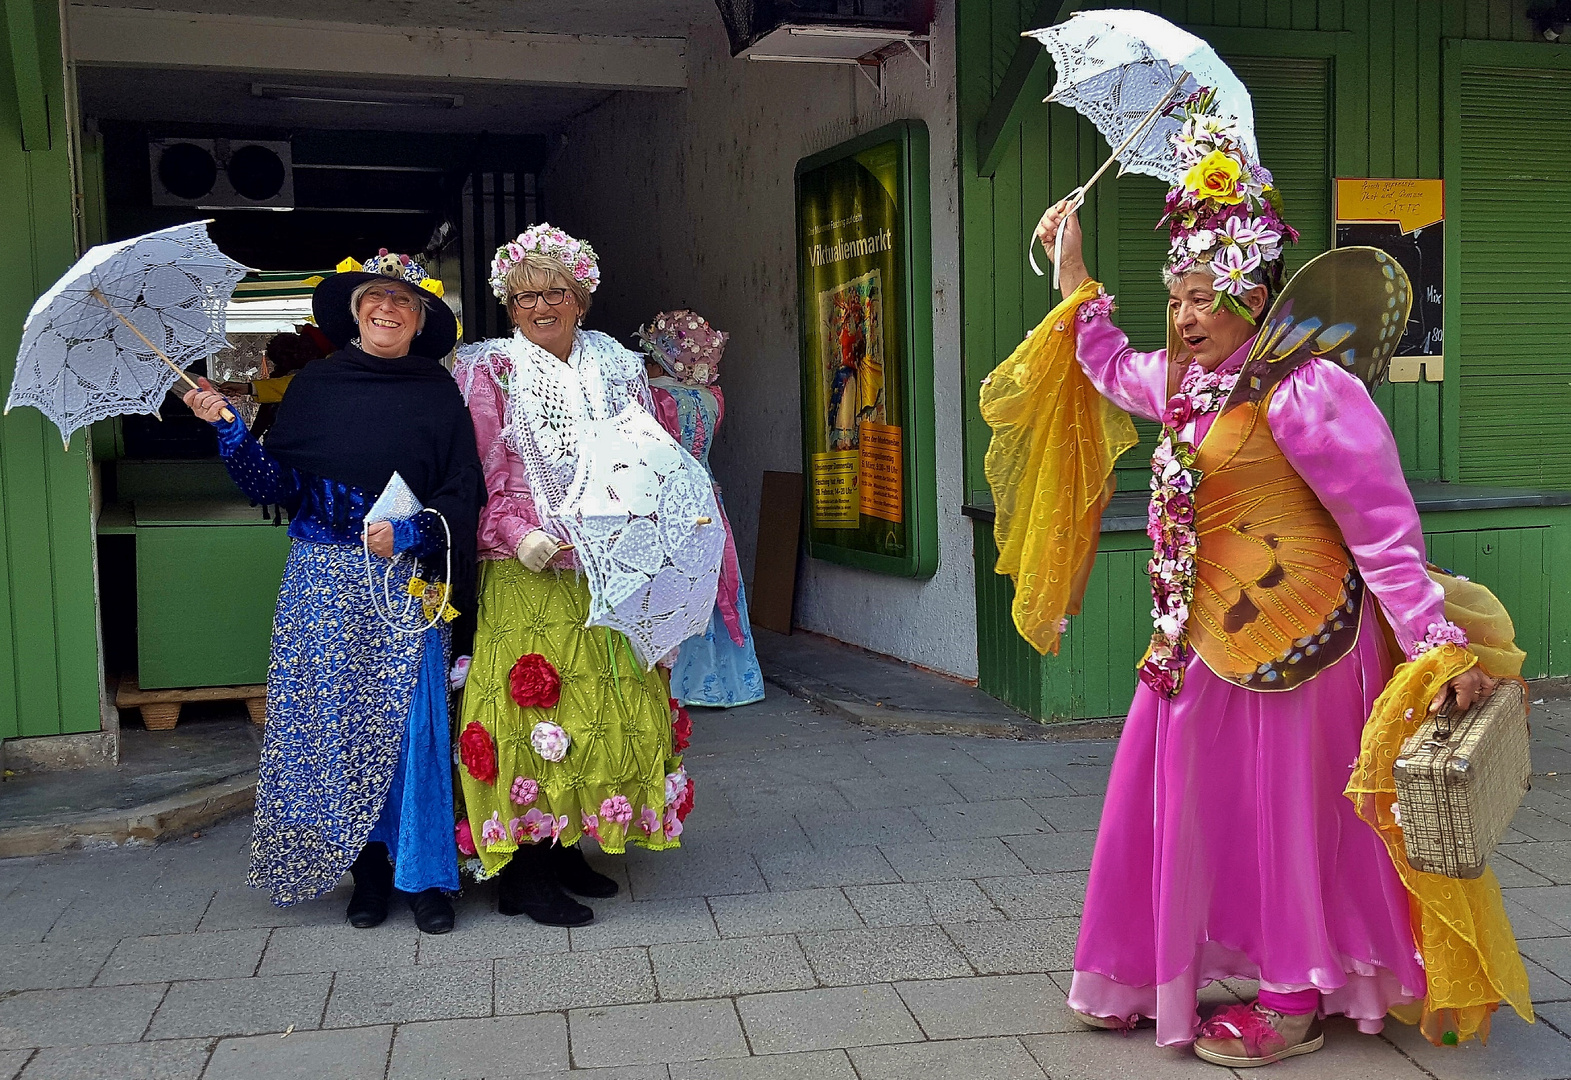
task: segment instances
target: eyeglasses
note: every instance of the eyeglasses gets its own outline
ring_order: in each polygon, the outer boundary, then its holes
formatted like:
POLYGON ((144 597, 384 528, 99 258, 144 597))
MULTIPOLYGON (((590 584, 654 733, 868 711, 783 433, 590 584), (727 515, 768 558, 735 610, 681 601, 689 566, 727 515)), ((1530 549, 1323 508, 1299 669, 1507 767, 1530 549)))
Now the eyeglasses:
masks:
POLYGON ((524 291, 513 294, 509 299, 513 306, 524 309, 534 309, 542 298, 547 305, 553 307, 562 305, 567 298, 568 290, 561 288, 556 288, 543 291, 524 291))
POLYGON ((413 310, 417 303, 417 298, 410 293, 402 290, 373 287, 365 291, 362 295, 362 302, 368 301, 375 306, 386 302, 395 308, 406 311, 413 310))

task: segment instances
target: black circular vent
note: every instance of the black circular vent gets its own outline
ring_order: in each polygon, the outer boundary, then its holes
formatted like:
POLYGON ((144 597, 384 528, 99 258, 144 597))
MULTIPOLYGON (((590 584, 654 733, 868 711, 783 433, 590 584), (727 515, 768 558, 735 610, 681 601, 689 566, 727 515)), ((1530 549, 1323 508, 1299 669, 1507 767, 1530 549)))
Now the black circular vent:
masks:
POLYGON ((163 149, 158 161, 158 173, 163 186, 172 194, 181 199, 198 199, 210 193, 217 178, 217 164, 206 149, 190 143, 176 143, 163 149))
POLYGON ((231 184, 237 193, 248 200, 259 202, 275 197, 281 191, 286 179, 286 169, 280 157, 270 148, 258 145, 249 145, 236 150, 230 158, 226 171, 231 184))

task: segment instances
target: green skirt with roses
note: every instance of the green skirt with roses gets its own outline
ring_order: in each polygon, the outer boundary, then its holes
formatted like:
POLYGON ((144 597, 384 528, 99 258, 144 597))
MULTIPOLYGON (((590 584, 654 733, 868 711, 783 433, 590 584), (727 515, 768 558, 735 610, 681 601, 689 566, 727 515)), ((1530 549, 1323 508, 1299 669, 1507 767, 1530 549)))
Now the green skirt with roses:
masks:
POLYGON ((459 823, 459 846, 466 856, 472 847, 481 864, 480 878, 495 875, 522 844, 554 842, 571 845, 587 834, 608 853, 622 853, 629 842, 657 850, 676 847, 692 794, 674 744, 673 717, 663 671, 644 671, 623 634, 600 627, 586 628, 590 598, 586 579, 575 572, 530 571, 511 559, 480 563, 478 617, 471 670, 464 692, 459 730, 459 770, 469 830, 459 823))

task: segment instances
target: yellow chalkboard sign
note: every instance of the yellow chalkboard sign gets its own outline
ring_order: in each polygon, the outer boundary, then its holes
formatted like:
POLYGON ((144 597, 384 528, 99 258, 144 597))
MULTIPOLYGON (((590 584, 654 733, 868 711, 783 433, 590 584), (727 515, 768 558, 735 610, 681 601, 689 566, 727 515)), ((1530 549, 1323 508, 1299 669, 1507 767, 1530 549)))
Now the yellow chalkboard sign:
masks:
POLYGON ((1408 274, 1413 288, 1413 304, 1407 327, 1392 360, 1388 377, 1392 382, 1443 381, 1444 207, 1443 181, 1434 179, 1337 178, 1336 183, 1336 246, 1373 246, 1393 256, 1408 274))

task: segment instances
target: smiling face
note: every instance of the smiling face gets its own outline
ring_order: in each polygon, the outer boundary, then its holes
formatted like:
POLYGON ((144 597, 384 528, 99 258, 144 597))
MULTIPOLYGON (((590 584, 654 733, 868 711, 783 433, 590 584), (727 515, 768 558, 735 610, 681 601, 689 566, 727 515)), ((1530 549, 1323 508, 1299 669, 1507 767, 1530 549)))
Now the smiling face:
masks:
POLYGON ((396 358, 408 355, 410 345, 419 330, 422 320, 422 302, 412 287, 398 282, 377 280, 367 288, 358 301, 356 313, 361 348, 368 354, 384 358, 396 358))
MULTIPOLYGON (((1169 309, 1173 324, 1188 351, 1205 370, 1213 370, 1235 352, 1256 333, 1257 326, 1224 307, 1212 310, 1217 298, 1213 274, 1196 271, 1170 284, 1169 309)), ((1267 292, 1265 286, 1256 286, 1239 298, 1257 321, 1266 306, 1267 292)))
POLYGON ((564 360, 570 355, 579 321, 584 311, 570 281, 559 274, 530 267, 513 273, 508 280, 510 290, 507 307, 510 318, 528 340, 564 360))

